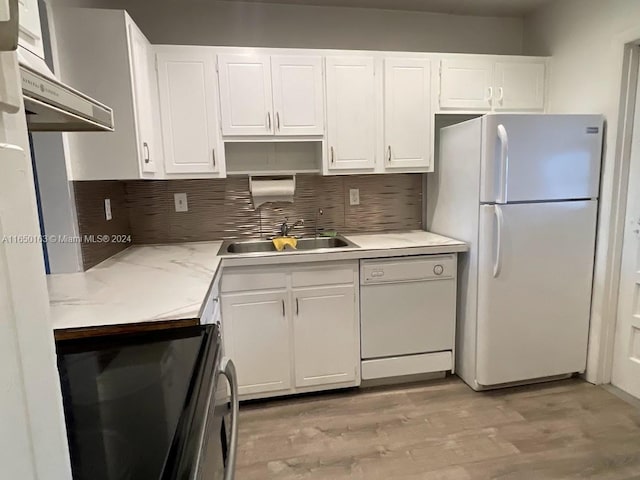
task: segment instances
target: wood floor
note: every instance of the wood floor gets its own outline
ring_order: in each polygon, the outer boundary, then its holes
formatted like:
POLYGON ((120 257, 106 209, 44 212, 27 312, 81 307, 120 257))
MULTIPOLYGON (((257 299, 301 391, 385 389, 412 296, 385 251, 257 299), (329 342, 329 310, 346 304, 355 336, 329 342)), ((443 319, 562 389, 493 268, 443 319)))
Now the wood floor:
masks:
POLYGON ((338 480, 342 479, 391 480, 431 479, 436 480, 505 479, 523 480, 578 479, 640 480, 640 411, 606 390, 575 379, 533 386, 483 393, 475 393, 454 376, 445 380, 405 387, 348 391, 250 404, 241 406, 237 480, 338 480))

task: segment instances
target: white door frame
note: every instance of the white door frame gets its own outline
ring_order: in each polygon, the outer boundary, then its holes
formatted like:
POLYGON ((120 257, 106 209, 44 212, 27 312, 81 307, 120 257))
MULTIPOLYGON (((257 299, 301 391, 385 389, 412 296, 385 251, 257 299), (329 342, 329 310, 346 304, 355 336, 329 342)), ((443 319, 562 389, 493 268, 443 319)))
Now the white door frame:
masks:
POLYGON ((595 284, 587 368, 585 379, 593 384, 611 383, 616 330, 623 241, 629 180, 628 176, 631 158, 631 145, 636 95, 638 87, 638 67, 640 60, 640 28, 635 28, 622 33, 613 40, 619 55, 618 61, 621 81, 618 92, 619 104, 616 138, 610 223, 609 234, 598 242, 604 241, 608 246, 605 261, 605 271, 602 286, 595 284), (601 322, 594 322, 597 300, 598 295, 600 303, 599 307, 601 322))

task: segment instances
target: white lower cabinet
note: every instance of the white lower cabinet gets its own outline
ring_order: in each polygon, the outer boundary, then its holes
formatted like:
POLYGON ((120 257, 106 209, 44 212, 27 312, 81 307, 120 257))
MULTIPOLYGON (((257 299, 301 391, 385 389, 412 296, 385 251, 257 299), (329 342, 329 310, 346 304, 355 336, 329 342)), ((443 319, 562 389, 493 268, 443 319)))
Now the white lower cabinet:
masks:
POLYGON ((360 385, 360 351, 358 283, 358 262, 353 261, 285 266, 231 267, 225 269, 222 278, 222 326, 225 352, 234 362, 238 371, 239 391, 243 399, 257 398, 360 385))
POLYGON ((291 386, 290 328, 285 306, 288 297, 286 289, 272 292, 262 292, 242 293, 223 295, 222 302, 223 328, 226 355, 232 358, 237 370, 240 395, 284 391, 288 390, 291 386))
POLYGON ((357 377, 358 347, 358 328, 353 318, 357 318, 355 286, 329 287, 293 289, 295 307, 293 325, 295 353, 295 387, 303 387, 355 381, 357 377))

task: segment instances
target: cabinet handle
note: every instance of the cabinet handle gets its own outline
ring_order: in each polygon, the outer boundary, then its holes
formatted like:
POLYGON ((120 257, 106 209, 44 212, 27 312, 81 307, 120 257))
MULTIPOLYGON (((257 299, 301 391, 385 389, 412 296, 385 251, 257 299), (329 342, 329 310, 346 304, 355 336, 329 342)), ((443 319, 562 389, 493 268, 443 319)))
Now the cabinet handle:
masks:
POLYGON ((484 100, 490 103, 493 97, 493 87, 488 87, 488 97, 484 100))
POLYGON ((285 302, 283 298, 282 303, 282 313, 283 317, 286 316, 285 307, 285 302))
POLYGON ((143 142, 144 158, 144 162, 145 164, 149 164, 150 162, 150 155, 149 148, 147 142, 143 142))
POLYGON ((296 300, 296 315, 299 315, 299 301, 297 297, 296 300))
POLYGON ((267 127, 268 131, 271 131, 271 112, 268 112, 267 115, 267 127))
POLYGON ((498 102, 502 103, 502 102, 504 98, 504 92, 503 87, 499 87, 498 90, 498 102))
POLYGON ((390 144, 388 147, 388 154, 387 159, 388 157, 388 163, 390 164, 392 161, 392 152, 390 144))
POLYGON ((216 148, 212 149, 212 155, 214 169, 216 166, 216 156, 215 149, 216 148))
POLYGON ((333 164, 335 163, 334 148, 332 145, 330 148, 331 164, 333 164))
POLYGON ((279 132, 280 130, 280 121, 279 112, 276 112, 276 127, 279 132))

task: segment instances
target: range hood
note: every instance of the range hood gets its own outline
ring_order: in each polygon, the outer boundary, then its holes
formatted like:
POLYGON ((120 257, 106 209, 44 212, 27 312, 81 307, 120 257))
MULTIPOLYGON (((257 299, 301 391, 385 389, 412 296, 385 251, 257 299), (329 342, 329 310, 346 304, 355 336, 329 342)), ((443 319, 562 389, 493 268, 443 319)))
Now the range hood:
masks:
POLYGON ((42 59, 22 47, 18 47, 18 55, 23 95, 28 127, 30 131, 59 131, 63 132, 80 131, 114 131, 113 111, 108 107, 62 83, 55 77, 42 59))

